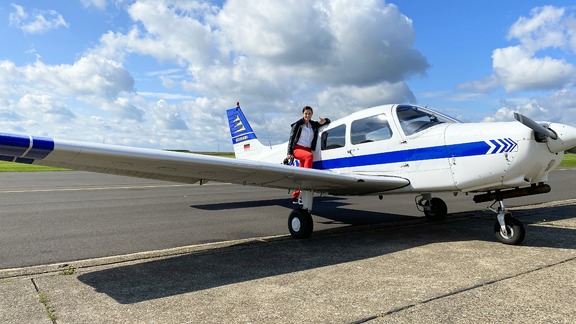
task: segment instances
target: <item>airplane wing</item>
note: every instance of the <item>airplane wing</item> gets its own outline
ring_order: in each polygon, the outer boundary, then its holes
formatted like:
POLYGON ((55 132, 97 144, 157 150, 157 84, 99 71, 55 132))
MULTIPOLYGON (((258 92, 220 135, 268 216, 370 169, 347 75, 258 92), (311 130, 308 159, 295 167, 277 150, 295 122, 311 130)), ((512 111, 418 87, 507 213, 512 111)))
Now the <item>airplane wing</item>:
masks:
POLYGON ((0 134, 0 160, 66 168, 102 173, 154 179, 185 183, 213 181, 276 188, 310 190, 342 195, 361 195, 382 192, 400 188, 409 185, 409 179, 391 176, 369 176, 349 174, 344 175, 325 170, 308 169, 269 163, 203 155, 198 154, 166 151, 101 144, 70 141, 56 141, 50 138, 5 134, 0 134))

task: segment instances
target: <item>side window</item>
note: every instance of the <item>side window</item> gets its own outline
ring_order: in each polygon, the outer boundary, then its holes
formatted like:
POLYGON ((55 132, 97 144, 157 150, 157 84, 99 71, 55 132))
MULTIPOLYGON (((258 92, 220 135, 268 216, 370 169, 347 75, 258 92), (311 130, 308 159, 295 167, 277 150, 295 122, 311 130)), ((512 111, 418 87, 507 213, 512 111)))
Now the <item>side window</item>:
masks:
POLYGON ((351 144, 359 144, 390 139, 392 136, 392 132, 385 114, 380 114, 378 115, 372 116, 353 121, 351 127, 351 144))
POLYGON ((322 133, 321 140, 321 150, 328 150, 336 148, 345 147, 345 141, 346 125, 341 125, 328 130, 326 130, 322 133))

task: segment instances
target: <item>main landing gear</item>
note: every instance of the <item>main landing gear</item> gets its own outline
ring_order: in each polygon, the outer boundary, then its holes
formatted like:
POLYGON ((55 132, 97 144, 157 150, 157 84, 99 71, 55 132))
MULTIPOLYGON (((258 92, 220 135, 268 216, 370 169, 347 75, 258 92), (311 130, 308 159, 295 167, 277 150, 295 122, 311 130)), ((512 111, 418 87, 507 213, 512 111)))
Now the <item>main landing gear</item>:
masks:
MULTIPOLYGON (((522 243, 525 236, 525 229, 521 222, 512 217, 511 213, 506 211, 503 201, 502 193, 498 192, 492 205, 488 209, 497 214, 497 220, 494 226, 494 234, 497 240, 504 244, 515 245, 522 243), (498 207, 494 207, 497 203, 498 207)), ((288 227, 292 237, 298 239, 304 239, 309 238, 313 231, 313 222, 310 211, 312 209, 313 191, 302 191, 301 196, 303 203, 302 208, 294 209, 290 214, 288 220, 288 227)), ((441 198, 431 197, 431 193, 426 193, 416 197, 415 201, 418 209, 424 212, 425 216, 431 221, 439 221, 444 220, 447 215, 447 205, 441 198)), ((487 201, 484 199, 493 198, 492 194, 488 195, 475 196, 475 202, 487 201)))
POLYGON ((294 209, 290 214, 288 220, 288 226, 290 233, 293 238, 300 239, 304 239, 309 238, 313 231, 313 221, 311 215, 310 210, 312 210, 313 196, 313 191, 302 190, 300 194, 300 198, 302 199, 302 204, 301 208, 294 209))
POLYGON ((300 239, 304 239, 309 238, 313 231, 313 221, 310 213, 307 209, 299 208, 293 210, 290 214, 288 220, 288 225, 290 233, 293 238, 300 239))
POLYGON ((447 206, 445 202, 441 199, 436 197, 432 198, 430 193, 426 193, 415 197, 415 199, 418 210, 423 211, 428 220, 433 221, 440 221, 444 220, 447 215, 447 206))

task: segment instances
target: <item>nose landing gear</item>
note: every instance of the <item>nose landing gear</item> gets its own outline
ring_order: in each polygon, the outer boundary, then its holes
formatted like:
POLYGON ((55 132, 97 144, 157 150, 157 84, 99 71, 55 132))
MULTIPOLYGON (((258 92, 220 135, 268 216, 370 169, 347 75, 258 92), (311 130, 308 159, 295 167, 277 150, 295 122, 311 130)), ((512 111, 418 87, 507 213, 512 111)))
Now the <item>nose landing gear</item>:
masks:
MULTIPOLYGON (((523 195, 541 193, 549 189, 549 185, 541 185, 526 189, 509 191, 505 192, 497 191, 494 193, 483 194, 475 197, 475 202, 489 201, 494 199, 494 202, 487 208, 497 214, 497 220, 494 226, 494 235, 499 242, 510 245, 516 245, 521 244, 525 237, 525 229, 522 223, 513 217, 511 213, 506 211, 503 200, 505 195, 508 197, 514 197, 521 194, 523 195), (496 203, 499 206, 495 207, 496 203)), ((416 197, 415 201, 418 209, 424 213, 428 220, 433 221, 443 221, 447 214, 447 207, 445 202, 441 199, 436 197, 432 198, 430 193, 425 193, 416 197)))
POLYGON ((503 200, 496 200, 488 209, 496 213, 497 215, 497 220, 494 226, 494 234, 497 240, 505 244, 512 245, 516 245, 521 244, 525 236, 525 229, 522 223, 516 219, 512 217, 511 213, 506 211, 503 200), (500 205, 496 208, 492 207, 496 204, 500 205))

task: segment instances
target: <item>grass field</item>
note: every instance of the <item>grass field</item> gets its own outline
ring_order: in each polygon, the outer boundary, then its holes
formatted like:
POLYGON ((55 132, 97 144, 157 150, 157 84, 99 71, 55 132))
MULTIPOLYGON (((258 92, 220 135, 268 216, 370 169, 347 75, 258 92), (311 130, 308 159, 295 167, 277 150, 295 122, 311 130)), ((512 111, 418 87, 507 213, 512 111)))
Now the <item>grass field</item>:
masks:
POLYGON ((28 172, 51 171, 67 171, 67 169, 56 168, 41 166, 32 165, 19 163, 6 162, 0 161, 0 172, 28 172))
POLYGON ((561 166, 576 167, 576 154, 565 154, 564 158, 561 164, 561 166))
MULTIPOLYGON (((34 165, 18 163, 6 162, 0 161, 0 172, 30 172, 53 171, 69 171, 69 169, 65 169, 59 168, 49 167, 34 165)), ((207 155, 217 156, 233 158, 235 153, 231 152, 191 152, 183 150, 179 152, 185 152, 202 154, 207 155)))
MULTIPOLYGON (((28 172, 51 171, 67 171, 67 169, 40 166, 25 164, 18 163, 4 162, 0 161, 0 172, 28 172)), ((576 167, 576 154, 565 154, 564 158, 560 166, 567 167, 576 167)), ((202 154, 211 155, 227 157, 234 157, 234 154, 229 152, 212 153, 210 152, 196 152, 202 154)))

